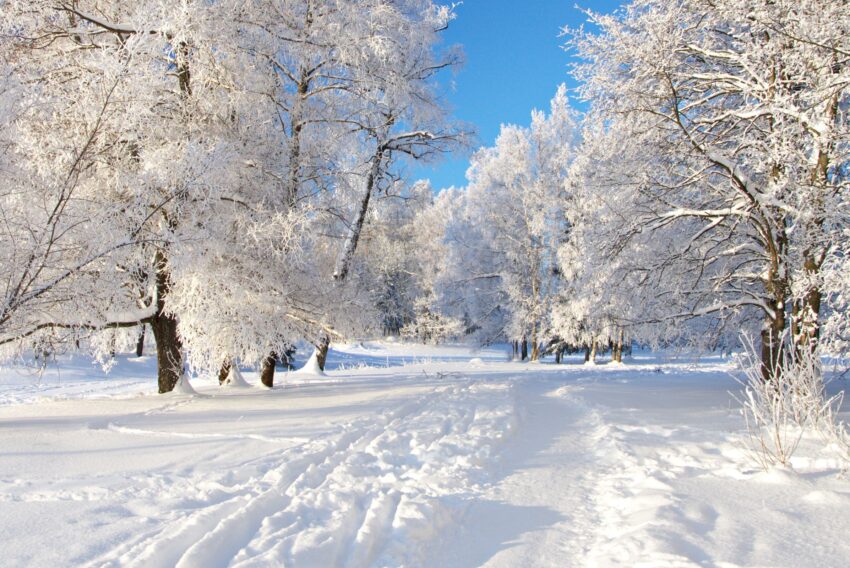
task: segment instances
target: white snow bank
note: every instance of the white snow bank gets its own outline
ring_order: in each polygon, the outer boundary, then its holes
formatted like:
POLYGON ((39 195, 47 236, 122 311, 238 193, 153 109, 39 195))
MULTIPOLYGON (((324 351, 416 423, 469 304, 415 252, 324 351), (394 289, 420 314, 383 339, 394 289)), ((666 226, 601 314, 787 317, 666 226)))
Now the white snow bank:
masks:
MULTIPOLYGON (((847 500, 813 504, 808 497, 815 488, 828 494, 838 492, 850 500, 850 486, 839 478, 839 469, 824 467, 816 471, 759 470, 745 447, 742 417, 732 409, 728 392, 736 387, 730 377, 711 372, 708 365, 688 372, 630 376, 626 370, 611 370, 610 378, 583 384, 581 390, 563 392, 564 396, 577 397, 599 409, 603 425, 595 441, 596 480, 588 486, 599 528, 587 551, 587 562, 598 565, 738 565, 753 566, 844 565, 850 562, 850 552, 839 545, 834 523, 850 528, 850 522, 842 510, 847 500)), ((802 452, 819 452, 815 444, 802 452)))

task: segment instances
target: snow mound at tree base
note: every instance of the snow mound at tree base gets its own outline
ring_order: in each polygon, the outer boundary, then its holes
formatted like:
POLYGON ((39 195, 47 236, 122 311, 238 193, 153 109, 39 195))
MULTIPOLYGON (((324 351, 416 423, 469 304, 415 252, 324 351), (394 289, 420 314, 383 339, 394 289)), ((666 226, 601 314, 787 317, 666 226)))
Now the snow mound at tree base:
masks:
POLYGON ((197 391, 193 388, 187 376, 184 376, 179 379, 174 388, 171 392, 178 395, 198 395, 197 391))
POLYGON ((318 361, 318 351, 314 350, 311 356, 302 368, 291 372, 292 375, 326 376, 324 371, 320 367, 318 361))
POLYGON ((234 363, 231 367, 227 377, 221 385, 222 387, 237 388, 245 388, 250 386, 248 382, 244 378, 237 366, 234 363))

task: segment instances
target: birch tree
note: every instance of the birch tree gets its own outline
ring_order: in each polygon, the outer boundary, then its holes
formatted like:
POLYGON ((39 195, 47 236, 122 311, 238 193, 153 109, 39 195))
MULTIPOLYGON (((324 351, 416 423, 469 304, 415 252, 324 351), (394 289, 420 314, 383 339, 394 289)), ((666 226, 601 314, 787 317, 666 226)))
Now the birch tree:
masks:
MULTIPOLYGON (((365 151, 362 163, 351 169, 349 179, 361 180, 360 184, 350 183, 352 187, 360 187, 350 215, 346 216, 347 234, 334 264, 333 280, 340 284, 345 282, 350 273, 373 198, 378 191, 386 192, 398 175, 394 170, 400 159, 418 161, 435 159, 463 141, 465 132, 447 120, 444 104, 437 94, 435 78, 440 71, 459 65, 460 59, 455 50, 438 51, 439 33, 446 29, 454 15, 450 8, 433 4, 430 0, 412 0, 396 4, 377 2, 379 18, 371 18, 364 33, 371 48, 359 69, 358 82, 352 92, 359 110, 349 121, 365 151)), ((330 339, 324 336, 317 346, 319 364, 323 367, 330 339)))

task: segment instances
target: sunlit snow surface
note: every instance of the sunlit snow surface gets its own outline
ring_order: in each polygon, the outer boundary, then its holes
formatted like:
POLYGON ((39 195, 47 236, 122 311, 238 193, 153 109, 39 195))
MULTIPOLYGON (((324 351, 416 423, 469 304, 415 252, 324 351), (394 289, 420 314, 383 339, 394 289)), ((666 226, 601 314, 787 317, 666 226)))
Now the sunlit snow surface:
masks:
POLYGON ((366 343, 334 348, 325 375, 279 372, 273 391, 258 385, 257 374, 243 370, 249 388, 219 388, 213 377, 192 379, 197 395, 155 395, 155 360, 120 355, 109 376, 83 358, 61 358, 40 375, 21 366, 0 370, 0 539, 4 566, 411 566, 850 566, 850 480, 840 477, 840 463, 815 438, 804 440, 791 470, 760 471, 745 453, 743 421, 729 392, 740 389, 730 376, 733 366, 717 356, 695 360, 639 354, 622 366, 603 364, 589 367, 570 357, 564 365, 510 363, 504 350, 366 343))

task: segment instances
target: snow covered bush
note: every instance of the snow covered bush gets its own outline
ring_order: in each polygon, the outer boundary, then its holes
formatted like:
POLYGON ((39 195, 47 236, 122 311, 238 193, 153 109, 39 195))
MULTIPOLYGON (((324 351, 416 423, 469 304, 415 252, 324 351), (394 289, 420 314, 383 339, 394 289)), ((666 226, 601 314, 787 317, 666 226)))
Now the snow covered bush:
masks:
POLYGON ((798 350, 786 339, 781 342, 787 347, 782 352, 781 359, 771 367, 768 380, 765 380, 760 351, 755 348, 752 338, 744 337, 745 350, 739 361, 744 377, 741 382, 745 390, 735 398, 741 403, 748 430, 750 450, 758 463, 765 469, 775 465, 789 466, 792 457, 805 433, 810 432, 820 435, 826 444, 834 445, 840 450, 845 461, 850 457, 850 440, 845 427, 837 418, 843 399, 843 392, 828 397, 821 361, 818 355, 808 349, 798 350))

